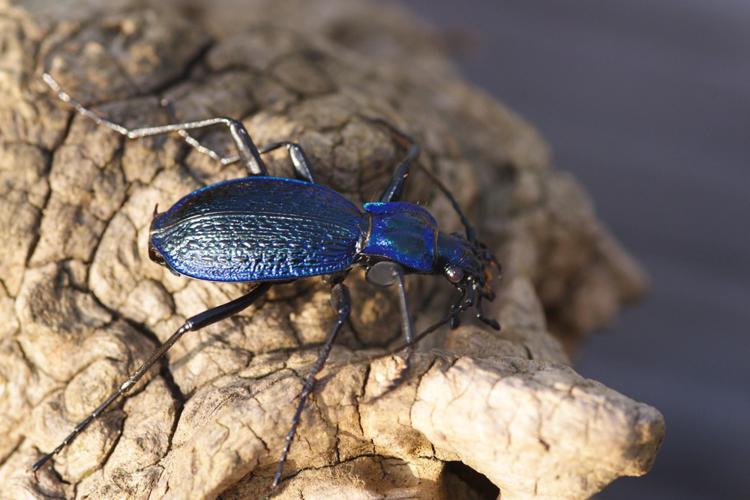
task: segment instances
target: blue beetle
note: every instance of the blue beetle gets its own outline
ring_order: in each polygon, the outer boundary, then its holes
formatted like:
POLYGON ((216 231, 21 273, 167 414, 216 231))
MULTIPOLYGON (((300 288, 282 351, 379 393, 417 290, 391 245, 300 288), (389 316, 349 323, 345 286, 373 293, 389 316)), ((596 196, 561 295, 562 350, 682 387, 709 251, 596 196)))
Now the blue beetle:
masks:
POLYGON ((351 312, 350 297, 344 280, 349 269, 356 265, 365 267, 368 281, 379 286, 397 285, 404 337, 409 350, 405 365, 393 385, 401 381, 408 369, 411 350, 416 340, 405 291, 405 275, 413 273, 444 275, 462 294, 445 319, 427 330, 449 322, 456 327, 460 312, 476 306, 478 319, 498 329, 497 323, 481 314, 482 299, 493 300, 490 267, 500 267, 485 245, 479 241, 451 192, 427 170, 423 170, 451 202, 466 229, 466 235, 441 233, 436 221, 425 208, 400 200, 412 165, 420 152, 415 142, 383 120, 364 118, 386 129, 406 153, 379 199, 360 208, 332 189, 316 183, 305 151, 296 143, 280 142, 257 148, 241 122, 227 118, 213 118, 200 121, 134 129, 128 129, 89 110, 66 94, 47 72, 42 77, 60 99, 74 107, 79 113, 131 139, 177 132, 193 147, 226 165, 241 160, 252 175, 207 186, 186 195, 163 214, 155 211, 150 230, 148 252, 151 259, 175 273, 197 279, 224 282, 254 282, 258 285, 243 296, 189 318, 137 371, 72 431, 58 447, 32 465, 35 471, 57 454, 109 406, 133 387, 185 332, 197 330, 242 311, 266 293, 272 284, 321 275, 330 276, 336 321, 304 383, 272 484, 277 486, 307 398, 313 390, 317 373, 322 369, 336 337, 351 312), (228 128, 239 155, 223 158, 188 134, 190 130, 220 125, 228 128), (298 179, 269 177, 261 155, 285 146, 298 179))
POLYGON ((482 262, 470 244, 461 237, 440 232, 432 215, 421 206, 401 201, 365 203, 362 210, 334 190, 322 185, 286 178, 257 176, 230 180, 202 188, 184 197, 166 212, 155 215, 151 226, 149 254, 151 258, 179 274, 198 279, 225 282, 249 282, 276 281, 339 273, 357 263, 384 260, 399 264, 408 272, 435 274, 443 273, 455 284, 465 276, 476 279, 483 270, 482 262))

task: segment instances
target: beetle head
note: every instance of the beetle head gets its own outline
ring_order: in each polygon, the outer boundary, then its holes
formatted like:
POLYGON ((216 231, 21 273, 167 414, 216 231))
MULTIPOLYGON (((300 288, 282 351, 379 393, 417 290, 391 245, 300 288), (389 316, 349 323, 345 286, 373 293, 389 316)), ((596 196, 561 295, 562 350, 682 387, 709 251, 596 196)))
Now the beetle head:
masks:
POLYGON ((499 328, 497 322, 484 316, 481 309, 482 300, 486 299, 490 301, 494 300, 495 294, 491 284, 494 279, 492 271, 493 267, 499 272, 501 267, 486 245, 476 240, 471 241, 456 233, 448 235, 441 232, 438 235, 437 247, 438 251, 438 263, 447 279, 461 292, 461 299, 452 307, 455 314, 453 322, 456 326, 458 322, 458 313, 473 306, 477 308, 477 318, 495 328, 499 328))
POLYGON ((438 241, 437 245, 438 253, 438 264, 442 269, 447 279, 454 285, 458 285, 478 278, 482 271, 482 264, 472 245, 465 239, 459 235, 455 234, 450 235, 440 232, 438 235, 438 241))

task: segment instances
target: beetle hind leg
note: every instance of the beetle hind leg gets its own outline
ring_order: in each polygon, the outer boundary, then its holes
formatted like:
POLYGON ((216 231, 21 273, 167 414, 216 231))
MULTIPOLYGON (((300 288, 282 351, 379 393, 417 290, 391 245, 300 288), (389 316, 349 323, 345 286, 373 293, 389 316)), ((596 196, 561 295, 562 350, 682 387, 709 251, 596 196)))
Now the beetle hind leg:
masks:
MULTIPOLYGON (((180 130, 176 133, 182 137, 185 142, 200 153, 205 155, 218 162, 223 166, 227 166, 235 163, 241 160, 240 154, 235 154, 223 156, 215 150, 205 145, 186 130, 180 130)), ((170 99, 165 97, 160 100, 160 104, 164 107, 168 114, 169 118, 172 122, 177 122, 178 120, 174 111, 174 107, 170 99)))
MULTIPOLYGON (((87 108, 64 91, 56 80, 48 73, 44 73, 41 78, 56 94, 59 99, 73 107, 78 113, 92 120, 99 125, 104 126, 130 139, 140 138, 167 134, 175 132, 190 137, 187 131, 217 126, 227 126, 239 156, 252 175, 267 175, 267 170, 256 147, 244 126, 239 120, 223 117, 216 117, 203 120, 131 129, 107 119, 87 108)), ((215 155, 221 160, 217 153, 203 146, 196 140, 191 138, 188 142, 194 147, 210 156, 215 155)))
POLYGON ((227 303, 210 309, 188 318, 182 326, 178 329, 134 372, 130 375, 128 379, 90 414, 77 425, 53 451, 44 455, 33 464, 31 468, 35 472, 45 465, 52 458, 63 450, 97 418, 116 401, 128 393, 148 371, 154 364, 158 362, 177 341, 186 333, 190 331, 195 331, 229 317, 247 308, 264 295, 272 285, 268 283, 261 283, 248 293, 227 303))
MULTIPOLYGON (((297 177, 311 183, 315 183, 313 172, 308 158, 302 147, 296 143, 288 141, 280 141, 261 146, 258 150, 259 155, 267 154, 274 151, 282 147, 286 147, 297 177)), ((188 144, 199 152, 208 156, 222 165, 225 166, 235 163, 241 159, 239 155, 235 155, 223 156, 215 150, 203 144, 186 130, 179 130, 178 133, 185 141, 188 144)), ((171 101, 165 98, 160 102, 167 110, 172 121, 176 121, 176 119, 171 101)), ((266 172, 261 175, 267 175, 266 172)))

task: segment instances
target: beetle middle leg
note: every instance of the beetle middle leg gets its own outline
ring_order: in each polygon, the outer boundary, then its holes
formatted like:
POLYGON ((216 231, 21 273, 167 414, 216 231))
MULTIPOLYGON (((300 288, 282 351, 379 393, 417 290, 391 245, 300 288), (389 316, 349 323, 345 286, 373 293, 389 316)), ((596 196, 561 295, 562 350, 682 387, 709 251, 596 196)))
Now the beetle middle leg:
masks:
POLYGON ((283 147, 287 148, 288 154, 294 167, 297 177, 311 183, 315 183, 314 176, 308 157, 300 145, 296 143, 288 141, 280 141, 261 146, 259 150, 261 154, 266 154, 283 147))
POLYGON ((373 265, 368 271, 366 275, 368 282, 381 287, 386 287, 396 284, 398 289, 399 304, 402 322, 401 326, 407 348, 407 352, 404 365, 395 378, 383 392, 381 396, 390 392, 402 383, 408 374, 411 364, 411 359, 414 349, 415 338, 413 321, 408 306, 405 285, 405 278, 403 266, 390 261, 382 261, 373 265))
POLYGON ((147 372, 186 332, 198 330, 234 315, 247 308, 266 293, 272 284, 267 282, 260 284, 246 294, 225 304, 213 308, 188 318, 181 327, 160 346, 127 380, 88 416, 76 425, 72 432, 51 452, 43 456, 32 465, 32 470, 37 471, 53 457, 59 453, 69 444, 109 407, 117 400, 128 392, 147 372))
POLYGON ((331 298, 331 303, 337 315, 336 323, 321 349, 317 358, 305 380, 302 390, 299 395, 299 401, 289 430, 286 436, 284 445, 274 477, 272 488, 278 487, 289 451, 302 415, 307 398, 314 389, 316 381, 315 377, 323 367, 329 355, 336 337, 351 313, 351 300, 348 288, 342 282, 338 282, 332 287, 331 298))

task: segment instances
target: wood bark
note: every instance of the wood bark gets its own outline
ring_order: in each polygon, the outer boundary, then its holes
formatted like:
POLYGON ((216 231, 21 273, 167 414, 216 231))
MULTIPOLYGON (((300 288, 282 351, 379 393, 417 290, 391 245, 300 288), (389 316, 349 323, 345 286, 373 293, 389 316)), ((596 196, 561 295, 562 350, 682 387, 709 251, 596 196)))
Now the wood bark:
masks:
MULTIPOLYGON (((240 295, 249 286, 210 283, 176 277, 148 260, 146 245, 153 206, 167 207, 196 187, 245 174, 238 165, 223 168, 174 137, 129 141, 77 114, 56 99, 39 79, 47 68, 69 93, 111 119, 134 127, 168 122, 159 98, 170 97, 180 120, 226 115, 243 120, 257 144, 292 139, 306 148, 320 181, 359 203, 370 199, 384 187, 401 151, 383 131, 362 119, 362 115, 383 117, 416 137, 424 148, 419 165, 436 173, 454 192, 505 266, 496 301, 486 311, 504 325, 501 333, 473 323, 434 335, 422 344, 409 379, 393 393, 377 398, 399 370, 400 356, 374 357, 399 340, 398 307, 392 292, 369 287, 357 271, 350 275, 354 306, 353 318, 333 352, 295 440, 277 498, 479 498, 501 494, 503 498, 587 498, 621 475, 642 475, 650 468, 664 433, 660 412, 579 375, 569 365, 568 350, 645 290, 645 275, 596 219, 590 201, 571 176, 552 167, 547 147, 533 128, 514 113, 460 78, 441 49, 440 37, 400 8, 375 2, 341 0, 166 3, 156 10, 135 1, 11 2, 0 2, 0 381, 0 482, 7 497, 154 498, 257 498, 267 492, 302 381, 333 321, 326 284, 315 278, 277 287, 261 305, 182 339, 132 395, 93 424, 49 467, 34 475, 29 465, 56 444, 189 316, 240 295)), ((442 316, 453 289, 441 277, 425 277, 410 281, 410 299, 421 327, 442 316)), ((411 178, 408 198, 428 206, 445 230, 461 228, 447 201, 418 169, 411 178)), ((226 132, 219 130, 200 136, 206 143, 231 153, 226 132)), ((269 158, 273 175, 291 176, 289 163, 282 153, 269 158)))

